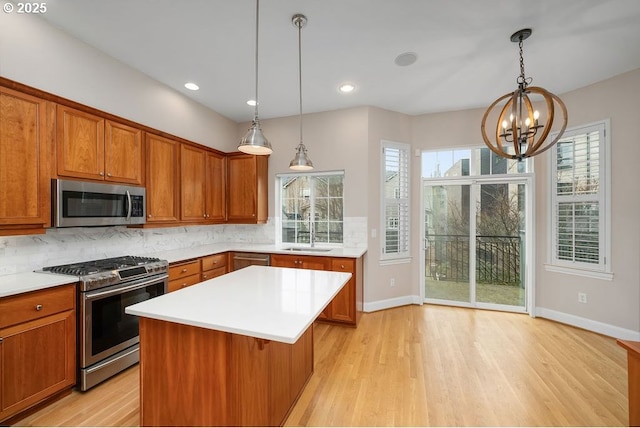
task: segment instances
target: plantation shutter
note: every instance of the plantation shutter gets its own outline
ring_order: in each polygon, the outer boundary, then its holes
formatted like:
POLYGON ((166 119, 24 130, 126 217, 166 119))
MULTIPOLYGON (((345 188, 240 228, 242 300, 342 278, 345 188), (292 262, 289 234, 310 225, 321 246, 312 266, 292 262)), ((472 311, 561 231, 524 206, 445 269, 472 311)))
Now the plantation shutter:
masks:
POLYGON ((409 159, 409 146, 405 144, 382 142, 382 180, 383 208, 382 219, 383 223, 381 228, 384 232, 382 243, 382 259, 409 257, 410 216, 409 203, 410 190, 409 159))
POLYGON ((604 267, 604 196, 602 164, 601 156, 604 133, 604 125, 594 125, 567 133, 557 144, 554 163, 555 169, 554 189, 555 203, 554 222, 555 226, 554 249, 556 262, 577 266, 581 265, 593 268, 604 267))

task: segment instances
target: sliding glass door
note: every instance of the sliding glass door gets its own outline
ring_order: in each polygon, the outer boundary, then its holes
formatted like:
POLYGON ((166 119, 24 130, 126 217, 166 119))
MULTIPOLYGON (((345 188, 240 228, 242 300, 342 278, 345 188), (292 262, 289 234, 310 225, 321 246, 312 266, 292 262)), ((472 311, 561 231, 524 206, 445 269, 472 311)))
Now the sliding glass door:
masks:
POLYGON ((424 246, 424 298, 426 302, 522 312, 527 311, 527 285, 526 276, 527 257, 526 244, 528 185, 528 178, 492 178, 440 180, 423 180, 424 246))

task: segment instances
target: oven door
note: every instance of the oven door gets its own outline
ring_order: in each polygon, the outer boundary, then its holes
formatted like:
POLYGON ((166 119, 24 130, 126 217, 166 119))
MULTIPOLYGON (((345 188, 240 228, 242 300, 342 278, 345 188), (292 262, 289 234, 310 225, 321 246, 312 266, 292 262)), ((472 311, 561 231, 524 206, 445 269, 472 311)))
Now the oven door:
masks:
POLYGON ((89 292, 81 293, 80 344, 80 362, 81 368, 85 368, 139 342, 139 336, 138 317, 125 313, 125 307, 156 297, 165 293, 168 287, 168 274, 157 276, 120 284, 89 292))

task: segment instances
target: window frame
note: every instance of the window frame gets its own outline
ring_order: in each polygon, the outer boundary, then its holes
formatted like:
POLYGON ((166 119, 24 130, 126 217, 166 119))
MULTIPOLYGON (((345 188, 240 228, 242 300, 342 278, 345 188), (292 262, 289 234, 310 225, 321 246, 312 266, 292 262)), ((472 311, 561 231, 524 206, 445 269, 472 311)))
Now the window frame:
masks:
POLYGON ((380 209, 380 244, 379 246, 381 262, 392 263, 401 263, 411 259, 411 147, 409 144, 396 142, 385 140, 381 140, 380 147, 380 194, 381 198, 380 209), (406 177, 406 198, 401 198, 402 190, 394 188, 393 193, 394 198, 386 198, 386 160, 385 149, 394 149, 399 150, 406 155, 406 171, 399 171, 399 175, 401 174, 406 177), (388 222, 389 218, 395 219, 395 228, 389 230, 398 230, 399 244, 406 250, 390 253, 386 252, 387 241, 386 234, 389 224, 388 222), (387 207, 393 205, 404 205, 406 215, 399 211, 397 216, 387 217, 387 207), (401 231, 404 224, 406 224, 406 236, 401 240, 401 231))
MULTIPOLYGON (((283 231, 282 200, 283 195, 282 188, 282 178, 300 177, 304 176, 313 178, 327 176, 341 176, 343 189, 342 198, 342 242, 333 242, 315 241, 314 246, 337 248, 343 248, 345 241, 345 197, 344 193, 345 189, 345 170, 319 171, 282 173, 276 174, 275 178, 276 198, 275 196, 276 211, 277 215, 275 224, 276 242, 277 245, 289 245, 297 247, 309 247, 311 243, 301 242, 293 242, 283 241, 282 236, 283 231)), ((315 213, 315 204, 316 198, 314 190, 312 186, 308 195, 304 195, 312 201, 311 212, 315 213)))
MULTIPOLYGON (((608 280, 613 280, 613 273, 611 269, 611 163, 610 119, 605 119, 596 122, 580 125, 567 129, 561 139, 555 144, 561 144, 563 139, 572 138, 576 136, 596 131, 600 133, 599 154, 599 180, 597 196, 572 195, 562 196, 557 195, 557 150, 557 146, 549 150, 548 163, 549 174, 548 179, 548 228, 549 233, 548 248, 548 259, 545 265, 546 270, 555 272, 608 280), (559 204, 566 203, 592 202, 598 202, 598 243, 599 259, 598 264, 575 261, 563 260, 558 257, 558 210, 559 204)), ((549 137, 555 139, 556 132, 549 137)))

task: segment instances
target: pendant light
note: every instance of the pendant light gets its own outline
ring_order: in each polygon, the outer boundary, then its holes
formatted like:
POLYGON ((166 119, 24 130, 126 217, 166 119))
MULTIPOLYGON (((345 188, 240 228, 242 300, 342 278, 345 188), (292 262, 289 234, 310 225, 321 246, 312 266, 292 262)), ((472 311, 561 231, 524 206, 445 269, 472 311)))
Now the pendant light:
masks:
POLYGON ((258 94, 258 42, 259 20, 259 0, 256 0, 256 27, 255 50, 255 103, 254 118, 248 131, 239 144, 238 149, 242 152, 255 155, 268 155, 272 153, 272 149, 271 145, 262 132, 258 116, 258 107, 259 103, 258 94))
POLYGON ((567 109, 562 100, 556 95, 540 87, 529 86, 533 78, 526 78, 525 73, 523 55, 523 41, 532 34, 532 29, 522 29, 511 35, 510 40, 519 45, 520 76, 516 80, 518 86, 516 90, 499 98, 492 103, 484 114, 481 124, 481 131, 484 142, 491 151, 502 157, 520 160, 537 155, 551 148, 562 137, 567 125, 567 109), (490 139, 486 132, 486 121, 491 112, 497 109, 501 102, 506 102, 500 111, 495 128, 495 139, 490 139), (556 117, 555 113, 558 109, 562 115, 560 129, 555 138, 546 140, 556 117), (544 98, 545 111, 541 117, 538 110, 534 110, 530 97, 533 93, 544 98))
POLYGON ((300 141, 293 159, 290 163, 290 169, 298 171, 306 171, 314 169, 311 161, 308 157, 306 148, 303 142, 302 131, 302 87, 301 42, 301 29, 307 24, 307 18, 301 14, 297 14, 292 17, 292 24, 298 28, 298 40, 299 72, 299 107, 300 141))

